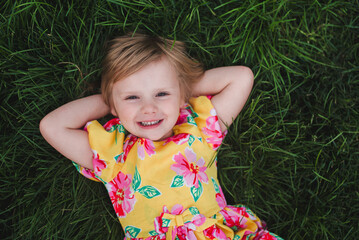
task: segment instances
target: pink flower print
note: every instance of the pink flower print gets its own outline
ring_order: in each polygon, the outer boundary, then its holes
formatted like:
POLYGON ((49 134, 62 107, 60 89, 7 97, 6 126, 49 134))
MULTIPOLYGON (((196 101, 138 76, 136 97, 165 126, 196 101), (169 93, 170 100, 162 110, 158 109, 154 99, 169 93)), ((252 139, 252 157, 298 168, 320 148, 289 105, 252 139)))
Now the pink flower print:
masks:
POLYGON ((107 168, 107 165, 105 161, 99 158, 99 154, 95 151, 93 149, 93 164, 94 172, 96 175, 101 176, 102 172, 103 169, 107 168))
POLYGON ((225 197, 222 190, 220 186, 218 184, 219 192, 220 193, 216 193, 216 200, 218 204, 221 209, 225 208, 227 205, 225 197))
MULTIPOLYGON (((218 121, 218 117, 215 115, 216 116, 211 116, 206 119, 206 127, 204 127, 203 126, 202 131, 207 135, 211 137, 207 138, 207 142, 213 145, 212 149, 217 150, 221 144, 223 140, 224 136, 221 131, 220 126, 218 121)), ((213 114, 215 114, 215 111, 213 108, 211 112, 214 112, 213 114)))
POLYGON ((273 236, 268 232, 266 233, 262 236, 261 236, 260 240, 276 240, 277 238, 273 236))
POLYGON ((85 126, 84 125, 84 130, 88 132, 88 126, 93 122, 87 122, 85 126))
POLYGON ((194 216, 191 221, 192 223, 193 224, 198 227, 199 226, 203 225, 205 223, 206 219, 204 215, 202 214, 198 214, 194 216))
POLYGON ((123 163, 126 161, 127 157, 128 154, 136 142, 137 139, 138 138, 131 134, 129 135, 128 135, 124 143, 123 148, 124 153, 120 162, 123 163))
POLYGON ((179 240, 197 240, 197 238, 194 233, 192 229, 191 229, 187 227, 181 226, 174 229, 172 235, 178 237, 179 240))
MULTIPOLYGON (((171 211, 168 210, 166 206, 163 207, 163 211, 160 216, 155 218, 155 222, 154 223, 155 227, 155 231, 160 234, 164 234, 168 231, 168 227, 162 227, 163 221, 163 217, 165 213, 173 215, 181 215, 185 210, 182 205, 178 204, 177 204, 172 207, 171 211)), ((187 223, 186 226, 177 226, 172 229, 172 233, 173 239, 177 236, 179 240, 197 240, 192 230, 195 230, 194 224, 190 223, 187 223)))
POLYGON ((113 127, 117 125, 120 125, 121 123, 119 118, 115 118, 113 119, 112 119, 106 123, 103 127, 104 127, 106 131, 113 131, 114 128, 113 127))
POLYGON ((241 215, 236 212, 229 210, 221 210, 220 212, 223 216, 226 222, 226 224, 227 226, 232 228, 233 227, 242 228, 246 228, 246 224, 247 220, 245 217, 245 215, 241 215))
POLYGON ((97 179, 95 175, 92 170, 79 166, 80 172, 81 174, 87 178, 92 179, 97 179))
POLYGON ((155 230, 158 233, 162 234, 167 232, 168 231, 168 227, 162 227, 163 221, 163 215, 166 213, 175 215, 179 215, 183 213, 184 211, 183 206, 179 204, 176 204, 172 207, 171 212, 167 209, 167 206, 163 206, 163 211, 159 217, 156 217, 154 222, 155 230))
POLYGON ((164 144, 165 145, 170 142, 173 142, 177 144, 177 145, 181 145, 187 142, 188 142, 190 135, 187 133, 181 133, 179 134, 178 134, 174 136, 168 138, 164 144))
POLYGON ((183 206, 179 204, 176 204, 172 207, 171 212, 168 212, 168 209, 167 212, 168 213, 170 213, 174 215, 179 215, 183 213, 184 211, 183 206))
POLYGON ((131 186, 132 179, 131 175, 126 175, 121 172, 111 181, 105 185, 108 190, 112 204, 118 217, 122 218, 126 216, 128 213, 132 211, 136 202, 136 200, 134 196, 134 192, 131 186))
POLYGON ((202 232, 207 239, 230 240, 219 226, 216 226, 217 220, 212 218, 207 218, 202 214, 199 213, 197 208, 183 209, 182 205, 175 205, 170 213, 164 205, 163 209, 163 213, 155 219, 155 229, 158 234, 165 234, 171 230, 172 240, 176 239, 181 240, 197 240, 196 236, 195 231, 202 232), (206 226, 206 229, 203 228, 206 226), (161 227, 166 226, 168 227, 161 227))
POLYGON ((220 208, 222 209, 227 206, 226 201, 223 195, 219 193, 217 193, 216 196, 216 200, 220 208))
POLYGON ((158 234, 160 235, 151 236, 145 239, 146 240, 166 240, 166 235, 164 234, 158 234))
POLYGON ((225 240, 229 240, 225 234, 217 225, 214 225, 204 230, 203 232, 205 236, 206 237, 212 240, 212 239, 225 240))
POLYGON ((207 167, 204 166, 205 162, 203 158, 196 160, 197 158, 196 154, 189 148, 185 148, 185 156, 184 156, 179 152, 178 154, 174 155, 173 159, 176 163, 171 166, 171 169, 177 173, 179 175, 183 176, 184 180, 184 183, 189 187, 195 186, 195 188, 199 188, 199 182, 209 183, 208 182, 208 178, 205 172, 207 168, 207 167))
POLYGON ((162 212, 160 216, 155 218, 154 224, 155 230, 157 233, 162 234, 166 233, 168 231, 168 227, 163 227, 163 217, 164 213, 165 213, 167 212, 162 212))
POLYGON ((176 125, 179 125, 187 122, 187 117, 191 115, 191 112, 187 109, 185 108, 181 108, 180 111, 179 116, 177 120, 176 125))
POLYGON ((258 240, 277 240, 277 238, 269 233, 267 230, 263 229, 258 229, 254 232, 246 230, 244 233, 243 237, 246 238, 250 237, 251 238, 258 240))
POLYGON ((151 140, 142 138, 139 138, 138 141, 138 157, 142 159, 142 161, 145 157, 145 152, 150 156, 151 156, 156 153, 155 152, 154 150, 155 148, 153 142, 151 140))
MULTIPOLYGON (((229 208, 233 211, 237 213, 242 216, 247 217, 245 218, 249 218, 251 217, 246 210, 246 208, 244 207, 238 207, 232 206, 228 206, 228 208, 229 208)), ((254 220, 257 218, 254 217, 250 219, 254 220)))

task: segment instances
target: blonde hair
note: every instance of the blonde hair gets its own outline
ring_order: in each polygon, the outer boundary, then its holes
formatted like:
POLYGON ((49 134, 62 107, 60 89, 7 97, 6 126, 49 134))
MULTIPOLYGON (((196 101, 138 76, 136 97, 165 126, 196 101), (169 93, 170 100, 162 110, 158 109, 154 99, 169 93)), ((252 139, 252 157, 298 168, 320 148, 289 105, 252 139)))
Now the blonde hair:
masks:
POLYGON ((184 43, 179 41, 175 41, 163 38, 137 33, 131 33, 129 34, 115 38, 108 43, 107 54, 103 60, 102 73, 101 92, 105 103, 111 106, 113 105, 112 92, 113 85, 118 81, 129 76, 139 70, 146 65, 153 61, 159 60, 162 56, 166 56, 169 61, 172 65, 177 73, 181 91, 181 96, 186 101, 191 97, 191 84, 199 79, 203 75, 204 71, 202 64, 187 55, 184 43))

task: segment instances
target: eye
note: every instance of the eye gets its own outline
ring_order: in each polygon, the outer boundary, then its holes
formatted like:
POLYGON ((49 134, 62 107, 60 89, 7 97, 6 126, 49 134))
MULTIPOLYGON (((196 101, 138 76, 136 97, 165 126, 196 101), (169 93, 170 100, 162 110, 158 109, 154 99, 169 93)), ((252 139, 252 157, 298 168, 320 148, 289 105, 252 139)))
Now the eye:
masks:
POLYGON ((138 99, 138 96, 132 95, 130 96, 128 96, 124 99, 127 100, 133 100, 138 99))
POLYGON ((167 92, 160 92, 155 96, 160 97, 171 95, 167 92))

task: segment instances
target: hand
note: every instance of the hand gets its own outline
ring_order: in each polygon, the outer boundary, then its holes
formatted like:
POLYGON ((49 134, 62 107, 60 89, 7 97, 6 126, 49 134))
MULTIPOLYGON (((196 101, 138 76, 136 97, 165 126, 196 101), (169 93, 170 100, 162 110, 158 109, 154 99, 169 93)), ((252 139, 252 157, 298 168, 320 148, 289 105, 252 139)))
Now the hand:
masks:
POLYGON ((211 100, 219 117, 221 130, 224 131, 231 125, 233 121, 239 114, 246 102, 252 89, 254 76, 252 72, 248 67, 242 66, 232 66, 230 67, 223 67, 207 70, 201 79, 193 85, 193 96, 208 95, 214 95, 211 100))
POLYGON ((64 156, 86 168, 93 169, 92 158, 92 151, 89 144, 87 132, 83 130, 84 125, 89 121, 100 118, 110 113, 110 109, 104 102, 101 95, 94 95, 67 103, 51 112, 42 119, 40 123, 40 132, 49 144, 51 145, 64 156))

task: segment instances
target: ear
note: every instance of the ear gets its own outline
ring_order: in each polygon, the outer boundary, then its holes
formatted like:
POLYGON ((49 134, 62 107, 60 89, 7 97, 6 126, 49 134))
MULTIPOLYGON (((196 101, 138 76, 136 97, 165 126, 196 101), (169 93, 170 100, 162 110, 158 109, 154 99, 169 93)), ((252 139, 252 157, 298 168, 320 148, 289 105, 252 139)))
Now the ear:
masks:
POLYGON ((186 104, 185 98, 186 97, 182 96, 180 98, 180 107, 184 107, 185 103, 186 104))
POLYGON ((118 117, 118 115, 114 107, 111 107, 111 114, 116 117, 118 117))
POLYGON ((184 107, 186 103, 183 98, 182 98, 180 102, 180 106, 183 107, 184 107))

